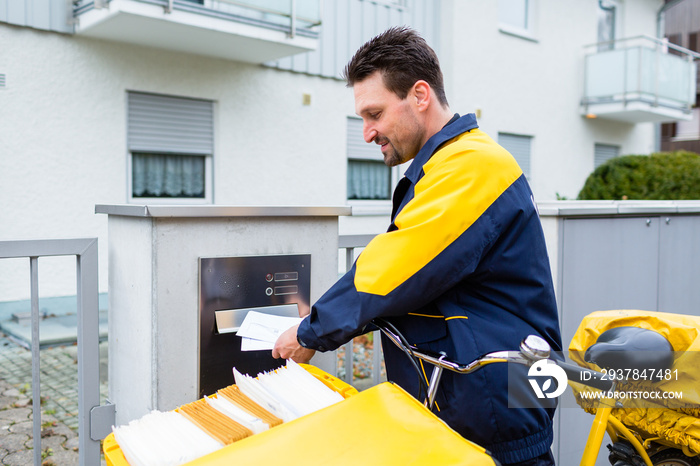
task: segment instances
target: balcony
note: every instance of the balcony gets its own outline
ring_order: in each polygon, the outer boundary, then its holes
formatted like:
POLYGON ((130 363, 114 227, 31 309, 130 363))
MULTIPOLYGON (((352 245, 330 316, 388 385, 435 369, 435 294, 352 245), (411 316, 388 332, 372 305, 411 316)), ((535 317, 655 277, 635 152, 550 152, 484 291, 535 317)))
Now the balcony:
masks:
POLYGON ((76 3, 73 13, 76 21, 76 34, 103 39, 257 64, 317 49, 320 20, 320 0, 269 0, 247 1, 221 0, 81 0, 76 3))
POLYGON ((603 118, 631 123, 654 122, 665 122, 679 120, 688 120, 692 118, 691 109, 696 99, 696 83, 697 67, 694 60, 700 58, 699 54, 659 39, 645 36, 591 45, 585 59, 584 95, 581 104, 581 113, 590 118, 603 118))

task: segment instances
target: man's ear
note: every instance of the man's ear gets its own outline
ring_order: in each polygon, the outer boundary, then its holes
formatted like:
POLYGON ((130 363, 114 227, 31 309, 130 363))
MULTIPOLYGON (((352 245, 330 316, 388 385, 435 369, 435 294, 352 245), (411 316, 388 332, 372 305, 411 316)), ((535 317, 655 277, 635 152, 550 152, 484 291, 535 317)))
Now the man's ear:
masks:
POLYGON ((423 80, 419 80, 413 85, 412 90, 412 97, 419 111, 425 111, 428 107, 432 98, 432 90, 427 82, 423 80))

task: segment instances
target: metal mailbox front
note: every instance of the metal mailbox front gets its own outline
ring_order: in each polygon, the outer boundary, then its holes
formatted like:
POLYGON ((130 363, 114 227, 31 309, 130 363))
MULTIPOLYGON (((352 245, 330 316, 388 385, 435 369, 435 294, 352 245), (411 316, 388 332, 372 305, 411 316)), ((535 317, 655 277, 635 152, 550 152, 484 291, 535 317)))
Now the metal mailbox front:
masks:
POLYGON ((199 396, 203 397, 234 383, 232 367, 236 367, 240 372, 255 376, 260 372, 274 369, 282 365, 285 361, 272 358, 270 350, 241 351, 241 339, 235 333, 248 312, 252 310, 269 314, 297 317, 308 314, 310 303, 310 254, 305 254, 291 255, 276 255, 199 258, 199 396))

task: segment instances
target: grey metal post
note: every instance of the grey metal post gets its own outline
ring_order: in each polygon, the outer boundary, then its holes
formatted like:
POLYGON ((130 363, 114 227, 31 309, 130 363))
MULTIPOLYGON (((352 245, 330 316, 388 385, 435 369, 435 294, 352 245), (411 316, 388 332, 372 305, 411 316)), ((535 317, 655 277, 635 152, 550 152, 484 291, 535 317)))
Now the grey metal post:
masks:
POLYGON ((628 96, 627 80, 628 76, 628 55, 631 48, 623 49, 624 53, 624 57, 623 64, 624 62, 623 81, 623 104, 626 108, 628 96))
MULTIPOLYGON (((656 47, 656 51, 654 61, 654 105, 657 106, 659 105, 659 85, 660 61, 659 44, 655 43, 656 47)), ((642 74, 641 65, 641 61, 642 49, 640 46, 640 56, 639 87, 641 90, 641 72, 642 74)))
MULTIPOLYGON (((345 382, 349 384, 353 383, 354 371, 353 373, 354 347, 353 340, 351 340, 344 345, 345 349, 345 357, 344 361, 345 371, 345 382)), ((350 270, 352 266, 354 258, 354 247, 346 247, 346 272, 350 270)))
POLYGON ((98 266, 97 239, 94 239, 77 258, 77 293, 78 303, 77 307, 78 323, 78 383, 79 435, 80 465, 85 466, 100 463, 100 440, 92 436, 91 409, 100 406, 99 391, 99 328, 98 305, 98 279, 97 274, 98 266))
POLYGON ((381 340, 381 331, 377 330, 373 332, 373 360, 372 375, 373 385, 377 385, 380 381, 381 371, 382 351, 381 340))
MULTIPOLYGON (((355 248, 367 246, 375 235, 369 234, 367 235, 345 235, 339 236, 339 248, 346 250, 346 262, 345 266, 346 272, 351 270, 355 257, 355 248)), ((381 335, 378 330, 374 334, 373 368, 372 372, 373 382, 375 385, 379 383, 380 375, 380 367, 382 355, 381 350, 381 335)), ((344 364, 346 369, 345 378, 345 382, 352 384, 353 380, 353 342, 351 341, 344 345, 345 349, 345 359, 344 364)))
POLYGON ((296 0, 291 0, 291 12, 290 29, 291 27, 290 36, 291 38, 295 38, 296 32, 296 0))
POLYGON ((40 384, 40 349, 39 326, 38 281, 38 257, 34 256, 30 258, 30 283, 31 305, 32 339, 31 349, 32 355, 32 404, 33 426, 33 454, 35 466, 40 466, 42 461, 41 454, 41 407, 40 384))
MULTIPOLYGON (((686 95, 688 99, 688 104, 686 105, 686 109, 689 113, 692 109, 692 105, 691 101, 693 96, 692 87, 693 89, 693 81, 697 79, 696 74, 697 76, 697 70, 696 73, 691 73, 691 77, 688 81, 688 85, 686 95)), ((687 55, 687 60, 690 65, 692 70, 692 65, 694 61, 694 57, 691 55, 687 55)), ((697 88, 696 91, 697 93, 697 88)))
POLYGON ((587 87, 589 78, 588 77, 589 63, 588 63, 591 55, 587 54, 584 58, 584 63, 583 92, 583 97, 582 101, 585 105, 585 110, 587 115, 589 113, 588 108, 590 97, 588 94, 588 89, 587 87))

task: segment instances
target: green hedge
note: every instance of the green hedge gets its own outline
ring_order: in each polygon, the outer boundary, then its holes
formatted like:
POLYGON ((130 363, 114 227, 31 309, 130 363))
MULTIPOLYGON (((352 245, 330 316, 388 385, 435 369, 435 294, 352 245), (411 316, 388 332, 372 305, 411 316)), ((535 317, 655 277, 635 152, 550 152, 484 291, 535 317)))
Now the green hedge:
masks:
POLYGON ((629 155, 613 158, 597 168, 588 178, 578 196, 579 200, 619 200, 623 199, 646 200, 677 200, 700 199, 700 154, 684 151, 657 153, 649 155, 629 155))

